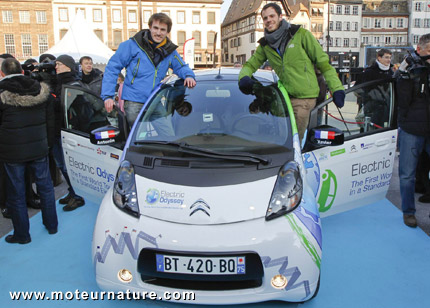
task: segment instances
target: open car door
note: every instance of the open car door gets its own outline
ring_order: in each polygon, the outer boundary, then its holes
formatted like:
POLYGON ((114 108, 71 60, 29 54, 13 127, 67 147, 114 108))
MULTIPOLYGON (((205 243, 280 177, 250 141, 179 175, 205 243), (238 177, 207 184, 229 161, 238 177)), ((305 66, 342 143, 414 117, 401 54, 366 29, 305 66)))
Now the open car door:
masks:
POLYGON ((316 197, 322 217, 351 209, 359 206, 366 205, 384 198, 388 190, 393 170, 397 139, 397 127, 395 120, 394 92, 393 81, 373 81, 358 85, 346 90, 345 106, 340 109, 336 107, 331 98, 317 106, 311 113, 303 155, 308 180, 316 197), (328 146, 333 135, 330 131, 330 126, 342 131, 344 135, 344 144, 339 146, 328 146), (326 140, 317 145, 313 141, 317 135, 320 139, 322 134, 326 140))
POLYGON ((105 109, 103 100, 90 91, 80 87, 66 85, 63 87, 61 100, 65 116, 66 128, 61 131, 63 149, 67 170, 73 187, 77 194, 98 204, 113 184, 119 164, 122 153, 122 146, 118 144, 110 145, 95 145, 90 143, 90 132, 94 129, 108 125, 117 126, 117 118, 115 110, 108 115, 105 109))

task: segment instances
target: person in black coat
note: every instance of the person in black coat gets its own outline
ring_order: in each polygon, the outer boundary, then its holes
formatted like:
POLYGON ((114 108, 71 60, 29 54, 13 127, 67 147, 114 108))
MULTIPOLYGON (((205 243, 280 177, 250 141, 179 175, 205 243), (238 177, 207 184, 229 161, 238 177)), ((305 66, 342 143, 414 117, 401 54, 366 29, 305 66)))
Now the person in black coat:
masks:
POLYGON ((7 58, 1 65, 1 73, 4 78, 0 82, 0 161, 4 163, 4 167, 7 175, 8 198, 12 211, 12 219, 14 230, 13 235, 9 235, 5 238, 6 242, 25 244, 31 242, 29 230, 29 219, 26 205, 25 186, 25 170, 28 166, 32 171, 41 200, 42 215, 43 223, 51 235, 57 233, 58 223, 56 211, 54 190, 49 172, 48 159, 48 153, 53 137, 52 131, 53 125, 53 115, 50 91, 47 84, 38 82, 24 75, 20 64, 15 58, 7 58))
MULTIPOLYGON (((385 127, 388 123, 390 104, 388 92, 389 91, 388 84, 381 84, 377 85, 374 85, 363 88, 356 93, 360 94, 358 101, 359 109, 356 119, 361 119, 357 122, 363 122, 365 117, 369 117, 371 122, 377 126, 375 127, 385 127)), ((391 61, 392 53, 390 50, 382 48, 377 53, 377 57, 375 61, 371 66, 367 67, 357 81, 356 85, 371 81, 379 80, 383 81, 393 79, 393 73, 391 61)))
POLYGON ((430 95, 430 33, 420 37, 416 51, 405 59, 399 67, 399 74, 396 80, 396 93, 398 108, 399 144, 400 151, 399 162, 399 168, 400 190, 402 202, 403 219, 405 224, 410 227, 417 227, 416 212, 414 195, 415 185, 415 178, 417 165, 421 152, 425 151, 430 155, 430 113, 429 109, 430 95))
POLYGON ((61 129, 64 125, 65 120, 61 104, 61 98, 62 86, 66 84, 77 86, 81 86, 75 70, 76 64, 73 58, 68 55, 60 55, 56 60, 57 83, 54 92, 55 98, 55 140, 53 148, 53 155, 57 166, 62 173, 69 187, 68 186, 69 194, 59 200, 59 204, 66 204, 63 208, 64 211, 72 211, 85 204, 85 202, 83 198, 75 193, 68 175, 64 157, 61 136, 61 129))

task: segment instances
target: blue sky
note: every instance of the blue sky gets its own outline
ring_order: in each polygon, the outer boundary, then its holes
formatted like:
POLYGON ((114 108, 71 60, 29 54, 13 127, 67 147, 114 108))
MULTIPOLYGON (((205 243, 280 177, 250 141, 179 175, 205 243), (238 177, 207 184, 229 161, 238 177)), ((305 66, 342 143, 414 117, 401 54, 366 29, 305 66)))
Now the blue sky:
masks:
POLYGON ((221 7, 221 23, 223 22, 226 12, 227 14, 228 8, 229 8, 232 1, 233 0, 224 0, 224 1, 221 7))

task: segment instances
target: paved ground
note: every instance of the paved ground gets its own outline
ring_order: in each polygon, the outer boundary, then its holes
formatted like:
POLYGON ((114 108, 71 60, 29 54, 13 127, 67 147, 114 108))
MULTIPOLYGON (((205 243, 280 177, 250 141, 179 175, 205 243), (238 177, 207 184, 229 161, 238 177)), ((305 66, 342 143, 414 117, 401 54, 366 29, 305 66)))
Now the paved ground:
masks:
MULTIPOLYGON (((416 215, 418 222, 419 227, 424 230, 425 233, 430 236, 430 220, 429 216, 430 212, 430 204, 426 204, 418 202, 420 194, 416 194, 416 205, 417 211, 416 215)), ((401 203, 399 186, 398 169, 398 152, 397 154, 392 179, 387 196, 387 199, 398 208, 400 209, 401 203)), ((0 214, 0 237, 2 237, 8 233, 12 230, 12 225, 11 220, 5 219, 0 214)), ((67 193, 67 185, 64 180, 63 183, 56 187, 55 186, 55 191, 56 199, 59 199, 67 193)), ((29 209, 29 214, 31 218, 34 215, 39 212, 39 210, 29 209)), ((58 210, 62 210, 62 207, 58 207, 58 210)), ((399 210, 399 216, 401 213, 399 210)), ((385 219, 382 216, 381 219, 385 219)))

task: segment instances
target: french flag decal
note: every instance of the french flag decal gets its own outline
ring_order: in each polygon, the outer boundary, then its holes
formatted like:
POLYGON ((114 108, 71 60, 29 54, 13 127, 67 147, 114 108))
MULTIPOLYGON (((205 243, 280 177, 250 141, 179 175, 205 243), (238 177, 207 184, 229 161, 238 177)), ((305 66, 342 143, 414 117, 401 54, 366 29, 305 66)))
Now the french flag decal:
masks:
POLYGON ((109 131, 97 132, 95 134, 95 139, 99 140, 101 139, 105 139, 115 137, 115 131, 111 130, 113 131, 109 131))
POLYGON ((318 139, 335 139, 335 132, 333 131, 322 131, 316 130, 315 133, 315 137, 318 139))

